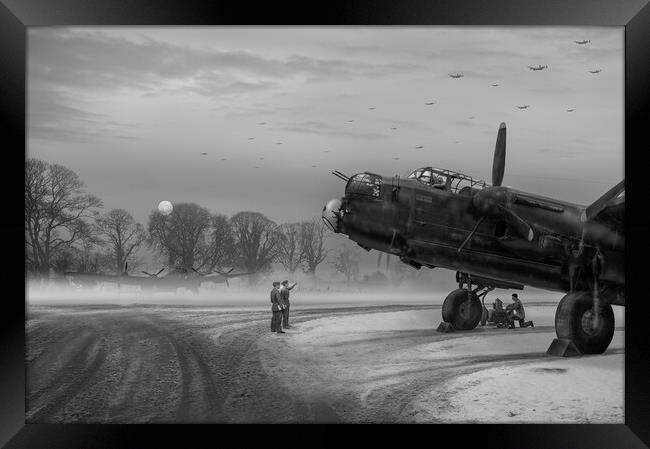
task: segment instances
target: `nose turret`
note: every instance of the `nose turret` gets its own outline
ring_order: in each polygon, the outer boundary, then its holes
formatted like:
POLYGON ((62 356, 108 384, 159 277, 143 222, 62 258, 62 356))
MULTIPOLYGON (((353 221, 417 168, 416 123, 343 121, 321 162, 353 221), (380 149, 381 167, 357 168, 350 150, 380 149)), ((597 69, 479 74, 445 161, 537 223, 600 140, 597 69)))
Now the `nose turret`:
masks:
POLYGON ((340 222, 341 214, 340 210, 342 203, 341 199, 332 199, 326 203, 322 210, 322 218, 325 223, 332 231, 336 233, 340 232, 339 225, 340 227, 340 222))

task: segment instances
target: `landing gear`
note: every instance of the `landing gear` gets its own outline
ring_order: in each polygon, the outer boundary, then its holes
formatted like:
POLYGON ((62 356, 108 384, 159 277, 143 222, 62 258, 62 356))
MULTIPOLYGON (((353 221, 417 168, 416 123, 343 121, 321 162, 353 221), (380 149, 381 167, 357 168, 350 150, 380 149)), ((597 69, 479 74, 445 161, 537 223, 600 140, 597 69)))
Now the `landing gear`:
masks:
POLYGON ((483 307, 479 298, 475 292, 467 289, 460 288, 451 292, 444 301, 442 308, 442 315, 443 321, 449 323, 457 330, 470 330, 475 328, 481 319, 483 307))
POLYGON ((614 316, 612 308, 609 303, 596 304, 591 293, 583 291, 569 293, 563 297, 558 306, 555 317, 555 326, 558 339, 571 340, 582 354, 601 354, 606 350, 612 339, 614 331, 614 316))

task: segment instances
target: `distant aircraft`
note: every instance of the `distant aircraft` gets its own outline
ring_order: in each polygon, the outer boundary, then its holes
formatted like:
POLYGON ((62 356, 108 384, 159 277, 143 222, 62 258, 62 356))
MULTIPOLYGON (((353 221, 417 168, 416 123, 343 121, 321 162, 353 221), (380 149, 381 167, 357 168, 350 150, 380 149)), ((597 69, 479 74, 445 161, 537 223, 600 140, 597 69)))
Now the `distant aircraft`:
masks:
POLYGON ((317 165, 313 165, 310 167, 315 168, 317 167, 317 165))
POLYGON ((429 102, 425 103, 425 105, 433 105, 437 103, 434 102, 429 102))
POLYGON ((495 84, 490 85, 493 87, 497 87, 500 85, 497 83, 495 84))
POLYGON ((248 140, 253 140, 256 138, 252 137, 249 137, 248 140))
POLYGON ((397 130, 397 127, 391 127, 391 130, 397 130))
POLYGON ((422 146, 417 146, 414 148, 419 149, 425 148, 422 146))
POLYGON ((227 160, 227 158, 221 158, 222 162, 223 161, 227 160))
POLYGON ((450 74, 448 75, 452 78, 460 78, 464 77, 464 75, 459 73, 455 74, 450 74))
POLYGON ((399 157, 393 157, 393 160, 399 160, 399 157))
POLYGON ((594 74, 601 72, 602 70, 600 69, 596 69, 598 70, 590 71, 588 72, 594 74))
POLYGON ((265 122, 260 122, 259 125, 265 125, 265 122))
POLYGON ((280 145, 284 143, 282 142, 275 142, 276 145, 280 145))
POLYGON ((530 105, 524 105, 522 106, 516 106, 517 108, 522 109, 526 109, 530 107, 530 105))
POLYGON ((328 150, 323 150, 324 153, 328 153, 330 151, 328 150))
POLYGON ((264 160, 264 157, 261 157, 258 159, 263 160, 264 160))
POLYGON ((377 108, 373 107, 370 107, 367 109, 371 110, 375 110, 377 108))
POLYGON ((470 116, 470 117, 467 118, 469 119, 474 119, 474 116, 470 116))
POLYGON ((567 109, 567 112, 572 112, 576 109, 571 108, 573 109, 567 109))
POLYGON ((208 155, 208 153, 206 152, 202 152, 199 154, 206 156, 204 155, 208 155))
POLYGON ((582 41, 574 41, 576 44, 583 45, 591 42, 589 41, 591 40, 584 40, 582 41))
POLYGON ((353 120, 348 120, 347 122, 351 123, 355 121, 353 120))
POLYGON ((528 66, 529 69, 536 71, 542 70, 549 67, 547 65, 541 66, 543 65, 539 65, 536 67, 528 66))

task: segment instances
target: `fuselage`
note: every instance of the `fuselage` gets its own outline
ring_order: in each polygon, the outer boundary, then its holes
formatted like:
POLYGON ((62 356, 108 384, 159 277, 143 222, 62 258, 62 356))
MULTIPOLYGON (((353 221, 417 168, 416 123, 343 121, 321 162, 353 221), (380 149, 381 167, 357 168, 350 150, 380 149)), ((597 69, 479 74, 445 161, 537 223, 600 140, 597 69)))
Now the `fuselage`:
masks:
POLYGON ((611 285, 619 297, 624 284, 623 257, 624 242, 622 235, 598 222, 583 223, 580 218, 586 207, 580 205, 506 188, 517 197, 517 202, 511 206, 518 215, 531 225, 535 236, 530 242, 514 234, 508 224, 496 217, 481 218, 472 201, 473 194, 490 185, 461 174, 444 171, 447 176, 444 184, 435 185, 413 178, 386 177, 369 173, 354 175, 347 183, 334 228, 367 249, 374 249, 399 256, 403 261, 414 266, 440 267, 503 281, 511 281, 540 288, 566 292, 590 287, 579 277, 571 277, 570 271, 576 266, 587 267, 596 251, 605 256, 606 263, 598 275, 601 285, 611 285))

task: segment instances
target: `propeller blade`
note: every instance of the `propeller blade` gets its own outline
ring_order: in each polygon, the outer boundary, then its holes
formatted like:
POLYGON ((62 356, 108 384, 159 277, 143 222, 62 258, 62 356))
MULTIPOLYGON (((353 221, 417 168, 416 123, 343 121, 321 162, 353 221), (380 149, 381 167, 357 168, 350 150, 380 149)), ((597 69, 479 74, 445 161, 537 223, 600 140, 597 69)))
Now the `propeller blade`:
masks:
POLYGON ((624 179, 609 190, 603 195, 585 209, 581 216, 581 221, 584 222, 590 220, 607 207, 607 203, 612 199, 618 196, 625 188, 625 181, 624 179))
POLYGON ((506 125, 502 121, 498 131, 493 160, 492 179, 492 186, 501 186, 504 174, 505 167, 506 147, 506 125))
POLYGON ((500 205, 498 207, 503 217, 506 222, 515 232, 528 241, 532 241, 534 234, 532 229, 529 224, 525 221, 515 212, 511 209, 500 205))

